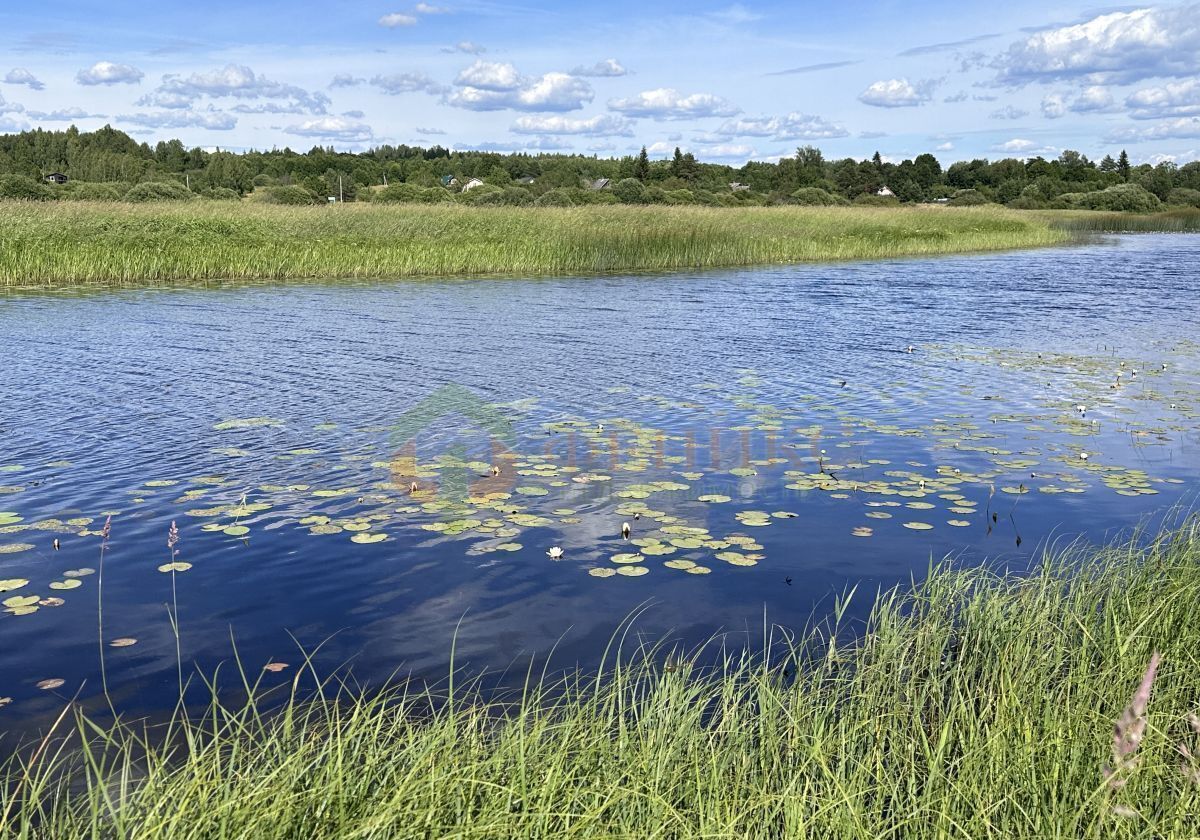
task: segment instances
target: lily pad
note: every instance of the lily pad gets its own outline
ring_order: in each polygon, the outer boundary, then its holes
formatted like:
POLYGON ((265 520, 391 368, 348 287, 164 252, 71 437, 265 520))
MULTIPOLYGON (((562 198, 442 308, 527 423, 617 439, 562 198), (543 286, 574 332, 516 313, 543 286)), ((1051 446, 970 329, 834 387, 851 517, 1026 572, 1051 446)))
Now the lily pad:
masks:
POLYGON ((351 537, 351 541, 358 544, 372 544, 384 541, 388 538, 386 534, 378 533, 358 533, 351 537))
POLYGON ((247 535, 250 531, 248 527, 240 525, 231 525, 222 529, 225 535, 235 537, 239 537, 247 535))

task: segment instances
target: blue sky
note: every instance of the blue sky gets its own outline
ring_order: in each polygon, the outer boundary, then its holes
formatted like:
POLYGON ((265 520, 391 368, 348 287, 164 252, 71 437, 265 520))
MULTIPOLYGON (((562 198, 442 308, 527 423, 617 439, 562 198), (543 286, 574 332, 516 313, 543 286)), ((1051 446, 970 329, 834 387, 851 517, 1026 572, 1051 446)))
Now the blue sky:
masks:
POLYGON ((1051 156, 1068 147, 1096 157, 1127 147, 1134 162, 1200 158, 1200 4, 1104 7, 1068 2, 951 3, 761 2, 670 4, 651 2, 568 3, 392 0, 210 0, 206 3, 47 0, 0 12, 0 131, 111 124, 149 142, 178 136, 190 145, 236 149, 328 145, 357 151, 381 143, 622 155, 645 145, 658 157, 679 146, 703 159, 737 164, 789 155, 801 144, 819 145, 829 157, 882 155, 895 161, 929 151, 943 159, 1051 156))

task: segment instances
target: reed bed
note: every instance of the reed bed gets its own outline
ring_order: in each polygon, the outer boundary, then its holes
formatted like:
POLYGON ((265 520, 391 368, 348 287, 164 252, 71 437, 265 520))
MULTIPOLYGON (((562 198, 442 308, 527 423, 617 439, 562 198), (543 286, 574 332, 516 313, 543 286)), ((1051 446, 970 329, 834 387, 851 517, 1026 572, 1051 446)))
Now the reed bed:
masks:
POLYGON ((1200 721, 1191 715, 1200 699, 1200 522, 1177 531, 1101 549, 1070 548, 1052 553, 1028 576, 936 566, 919 586, 879 596, 865 631, 840 635, 835 619, 801 639, 774 643, 754 656, 715 642, 699 653, 628 645, 629 627, 616 636, 600 670, 556 676, 533 669, 521 689, 497 698, 478 682, 364 692, 327 679, 314 697, 312 669, 299 673, 281 706, 251 684, 249 702, 219 702, 156 727, 134 722, 95 723, 80 715, 11 760, 1 774, 0 830, 21 838, 469 838, 1171 838, 1195 837, 1200 809, 1200 721))
POLYGON ((1166 232, 1171 233, 1200 232, 1200 209, 1178 209, 1158 213, 1144 214, 1086 211, 1034 211, 1039 215, 1050 221, 1052 225, 1063 230, 1122 233, 1129 232, 1166 232))
POLYGON ((95 203, 47 204, 12 202, 0 205, 0 285, 57 287, 98 283, 145 284, 234 279, 385 278, 487 275, 556 275, 665 270, 947 254, 1042 246, 1064 241, 1070 235, 1033 216, 993 208, 766 208, 720 209, 677 207, 496 208, 357 205, 305 208, 244 204, 130 205, 95 203))

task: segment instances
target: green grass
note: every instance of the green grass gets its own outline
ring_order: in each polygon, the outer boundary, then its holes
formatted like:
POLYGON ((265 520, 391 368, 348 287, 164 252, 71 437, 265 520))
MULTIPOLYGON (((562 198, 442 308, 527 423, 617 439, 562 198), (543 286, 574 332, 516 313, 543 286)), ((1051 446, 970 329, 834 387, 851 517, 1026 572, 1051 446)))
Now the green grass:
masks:
POLYGON ((674 207, 494 208, 346 205, 338 207, 296 208, 249 204, 127 205, 95 203, 46 204, 0 203, 0 285, 57 287, 98 283, 144 284, 231 279, 380 278, 489 275, 552 275, 661 270, 931 255, 1043 246, 1065 241, 1070 235, 1033 216, 992 208, 771 208, 715 209, 674 207))
POLYGON ((1036 215, 1049 220, 1055 227, 1070 231, 1119 232, 1200 232, 1200 209, 1177 209, 1155 213, 1145 214, 1087 211, 1031 211, 1036 215))
MULTIPOLYGON (((286 701, 281 711, 264 713, 261 698, 175 718, 170 727, 68 723, 4 768, 0 825, 19 837, 68 838, 441 838, 610 837, 633 838, 1179 838, 1196 836, 1200 806, 1200 758, 1200 736, 1186 718, 1200 703, 1200 522, 1152 541, 1054 553, 1029 577, 938 568, 915 590, 880 596, 865 635, 838 638, 826 631, 759 658, 728 652, 704 669, 676 650, 612 647, 600 672, 555 678, 532 672, 524 689, 501 701, 484 695, 477 683, 429 690, 402 687, 367 695, 326 680, 322 698, 286 701), (1113 726, 1132 697, 1154 650, 1164 655, 1149 704, 1145 737, 1107 781, 1101 767, 1113 759, 1113 726)), ((1124 731, 1139 728, 1135 713, 1124 731)))

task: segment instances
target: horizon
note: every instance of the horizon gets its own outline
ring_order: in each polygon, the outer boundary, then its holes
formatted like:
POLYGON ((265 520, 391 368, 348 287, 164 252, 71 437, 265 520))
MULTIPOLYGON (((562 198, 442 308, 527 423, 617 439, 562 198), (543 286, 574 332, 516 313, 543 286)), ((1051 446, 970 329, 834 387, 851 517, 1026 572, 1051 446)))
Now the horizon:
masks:
POLYGON ((201 11, 173 1, 149 10, 122 3, 101 13, 81 0, 65 0, 49 12, 3 12, 5 56, 0 61, 0 134, 32 129, 92 131, 108 124, 150 144, 177 137, 188 146, 236 151, 323 147, 358 153, 380 145, 441 146, 457 151, 557 153, 619 158, 646 149, 657 160, 680 148, 705 162, 735 165, 792 156, 798 146, 815 145, 831 159, 880 155, 893 163, 929 152, 941 160, 1053 157, 1070 148, 1097 160, 1126 148, 1134 164, 1200 160, 1200 3, 1097 9, 1081 3, 1049 9, 1022 1, 1007 11, 1018 28, 995 27, 982 4, 925 6, 919 16, 904 8, 842 5, 797 11, 777 2, 717 4, 684 14, 653 5, 620 3, 598 9, 472 2, 439 4, 352 1, 341 6, 333 23, 313 26, 327 3, 237 5, 220 0, 201 11))

